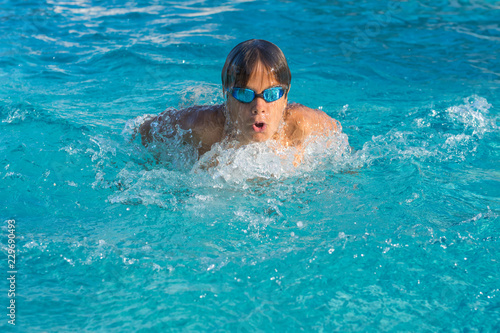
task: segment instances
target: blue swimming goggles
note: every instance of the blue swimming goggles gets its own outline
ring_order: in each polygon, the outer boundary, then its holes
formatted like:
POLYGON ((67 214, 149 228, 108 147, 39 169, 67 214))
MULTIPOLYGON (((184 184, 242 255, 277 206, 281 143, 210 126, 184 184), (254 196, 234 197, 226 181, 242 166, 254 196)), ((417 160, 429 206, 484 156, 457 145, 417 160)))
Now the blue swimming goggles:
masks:
POLYGON ((284 88, 280 86, 272 87, 265 90, 260 94, 255 93, 253 90, 245 88, 233 88, 227 89, 235 99, 243 103, 249 103, 253 101, 256 97, 260 97, 264 99, 267 103, 273 102, 280 99, 284 94, 284 88))

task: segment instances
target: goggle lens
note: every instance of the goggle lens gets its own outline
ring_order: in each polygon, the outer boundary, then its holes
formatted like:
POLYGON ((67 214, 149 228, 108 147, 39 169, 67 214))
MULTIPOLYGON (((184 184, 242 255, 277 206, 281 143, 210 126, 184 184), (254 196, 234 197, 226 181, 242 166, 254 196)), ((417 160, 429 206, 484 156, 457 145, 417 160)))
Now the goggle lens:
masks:
POLYGON ((275 101, 279 99, 283 96, 284 92, 284 91, 282 87, 274 87, 272 88, 271 88, 264 90, 263 95, 263 99, 267 102, 271 102, 275 101))
POLYGON ((262 94, 256 94, 253 90, 245 88, 234 88, 230 89, 231 95, 237 100, 243 103, 249 103, 253 101, 255 97, 262 97, 267 103, 273 102, 280 99, 284 94, 284 87, 272 87, 264 90, 262 94))
POLYGON ((239 101, 245 103, 250 103, 255 97, 255 92, 249 89, 235 88, 234 88, 232 92, 233 97, 239 101))

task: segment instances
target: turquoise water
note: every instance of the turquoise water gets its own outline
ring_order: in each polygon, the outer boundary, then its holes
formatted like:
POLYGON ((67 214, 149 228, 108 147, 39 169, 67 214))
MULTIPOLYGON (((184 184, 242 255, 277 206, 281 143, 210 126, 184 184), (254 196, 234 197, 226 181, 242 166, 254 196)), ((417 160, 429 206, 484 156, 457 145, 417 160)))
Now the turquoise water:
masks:
POLYGON ((500 77, 500 3, 493 1, 417 1, 397 2, 367 1, 222 2, 218 1, 82 1, 0 1, 0 172, 2 267, 0 330, 21 332, 234 331, 493 332, 500 330, 500 174, 499 99, 500 77), (293 75, 290 100, 321 109, 341 122, 353 151, 340 144, 324 152, 321 141, 309 144, 305 162, 297 169, 289 168, 290 154, 281 159, 273 155, 265 144, 220 152, 222 164, 204 169, 192 150, 173 140, 148 152, 132 134, 141 116, 197 104, 221 103, 220 73, 225 57, 234 45, 249 38, 264 38, 276 43, 286 54, 293 75), (8 219, 16 220, 16 327, 8 323, 8 219))

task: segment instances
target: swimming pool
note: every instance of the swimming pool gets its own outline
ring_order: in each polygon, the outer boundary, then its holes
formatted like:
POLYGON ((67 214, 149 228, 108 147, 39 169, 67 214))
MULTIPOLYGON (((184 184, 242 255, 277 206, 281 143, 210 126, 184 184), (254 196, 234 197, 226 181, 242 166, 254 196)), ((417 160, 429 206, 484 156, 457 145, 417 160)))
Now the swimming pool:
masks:
POLYGON ((95 331, 112 332, 135 331, 447 331, 492 332, 500 330, 499 242, 500 182, 499 98, 500 6, 496 1, 418 1, 396 2, 304 1, 284 2, 245 1, 131 2, 81 0, 14 3, 4 0, 0 14, 0 90, 2 233, 2 331, 95 331), (221 103, 220 71, 227 54, 236 43, 251 38, 269 39, 285 52, 292 72, 290 100, 321 109, 341 122, 353 151, 335 149, 317 157, 318 148, 311 148, 310 160, 293 170, 260 144, 222 153, 227 162, 204 171, 191 150, 174 140, 158 151, 147 151, 132 134, 139 116, 197 104, 221 103), (16 270, 15 298, 9 297, 8 220, 15 220, 16 270), (15 327, 8 323, 9 300, 15 299, 15 327))

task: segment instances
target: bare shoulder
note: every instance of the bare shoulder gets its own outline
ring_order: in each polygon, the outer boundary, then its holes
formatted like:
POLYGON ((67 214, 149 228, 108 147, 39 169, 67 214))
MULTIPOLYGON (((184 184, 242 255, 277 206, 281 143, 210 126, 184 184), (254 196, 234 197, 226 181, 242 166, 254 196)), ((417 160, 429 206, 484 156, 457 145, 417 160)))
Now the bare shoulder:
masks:
POLYGON ((210 125, 223 126, 225 120, 223 110, 223 105, 204 105, 200 106, 195 106, 185 109, 179 111, 177 116, 178 120, 177 122, 182 129, 188 130, 190 129, 194 131, 204 131, 206 127, 210 125))
POLYGON ((286 115, 287 134, 294 140, 302 140, 311 135, 326 135, 332 132, 339 132, 342 130, 339 122, 329 116, 324 112, 320 110, 310 108, 300 104, 292 103, 287 106, 286 115))
POLYGON ((177 128, 190 132, 189 140, 196 145, 201 145, 200 151, 210 148, 212 144, 220 140, 222 136, 225 118, 224 119, 223 105, 204 105, 202 106, 195 106, 179 110, 169 109, 156 116, 145 120, 139 129, 143 144, 146 145, 155 138, 160 139, 174 136, 177 132, 177 128))
POLYGON ((200 153, 203 153, 209 150, 214 143, 221 141, 223 134, 225 120, 224 111, 224 105, 214 105, 194 107, 186 113, 183 120, 180 125, 182 129, 191 130, 194 138, 201 144, 200 153))

